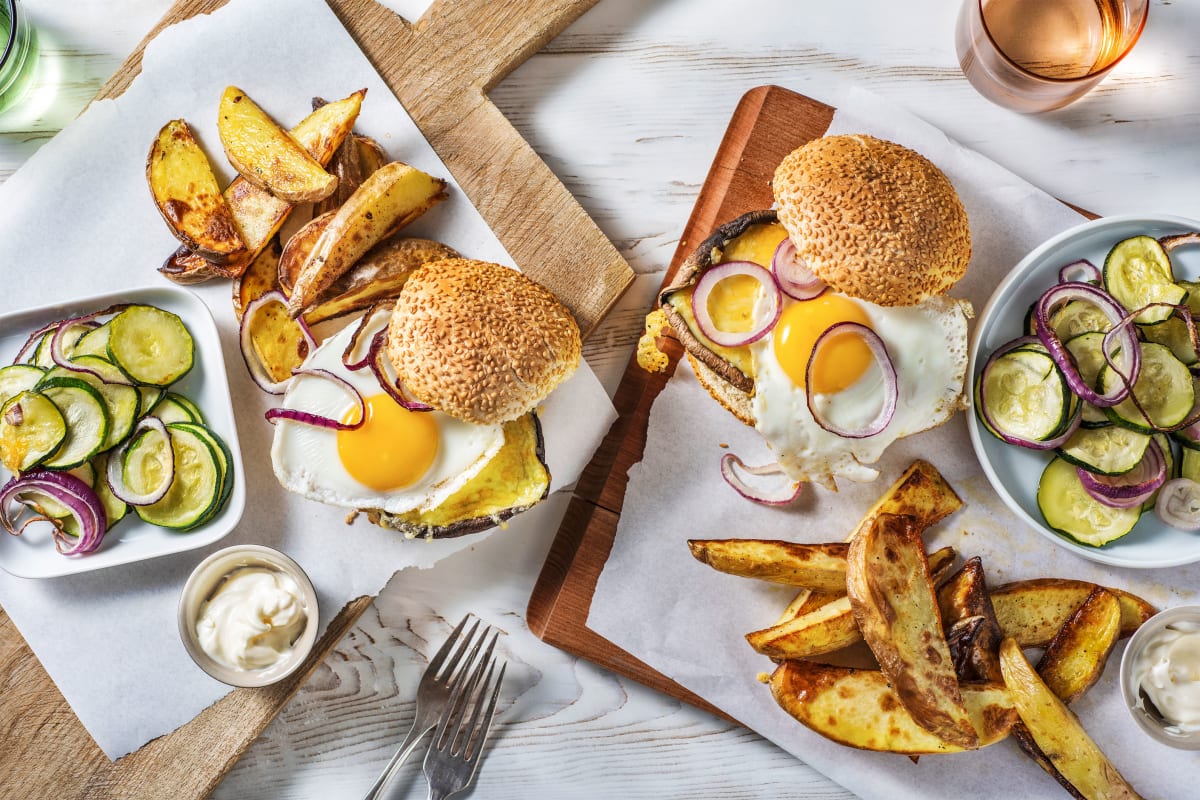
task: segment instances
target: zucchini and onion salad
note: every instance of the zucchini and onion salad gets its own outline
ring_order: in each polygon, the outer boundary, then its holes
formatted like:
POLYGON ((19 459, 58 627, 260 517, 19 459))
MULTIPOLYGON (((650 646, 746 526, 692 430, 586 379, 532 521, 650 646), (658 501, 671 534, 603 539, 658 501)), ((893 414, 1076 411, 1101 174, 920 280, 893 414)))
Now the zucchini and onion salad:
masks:
POLYGON ((232 459, 223 439, 207 426, 197 404, 170 388, 193 367, 195 343, 179 316, 151 305, 119 304, 96 312, 48 324, 30 335, 11 365, 0 368, 0 461, 14 476, 0 488, 0 523, 11 534, 20 535, 31 522, 49 521, 57 550, 64 555, 82 555, 97 550, 108 530, 132 510, 142 521, 165 528, 188 530, 204 524, 221 510, 233 488, 232 459))
POLYGON ((1038 507, 1048 527, 1083 545, 1100 547, 1131 532, 1143 512, 1152 510, 1167 526, 1190 531, 1200 530, 1200 344, 1195 317, 1200 316, 1200 283, 1175 279, 1170 253, 1180 245, 1200 243, 1200 232, 1160 238, 1137 236, 1122 240, 1110 250, 1101 268, 1084 259, 1062 266, 1057 283, 1045 291, 1027 312, 1025 334, 999 347, 987 358, 975 384, 975 410, 985 429, 1008 444, 1055 453, 1040 477, 1037 493, 1038 507))

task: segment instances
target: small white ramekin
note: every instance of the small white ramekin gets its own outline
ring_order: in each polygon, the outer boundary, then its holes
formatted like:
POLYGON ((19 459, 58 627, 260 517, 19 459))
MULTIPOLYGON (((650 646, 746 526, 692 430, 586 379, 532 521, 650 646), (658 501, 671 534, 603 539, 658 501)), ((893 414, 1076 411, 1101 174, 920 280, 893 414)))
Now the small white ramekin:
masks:
POLYGON ((1200 624, 1200 605, 1174 607, 1160 612, 1142 624, 1127 643, 1121 662, 1120 679, 1122 695, 1133 719, 1146 733, 1159 742, 1175 748, 1193 750, 1200 749, 1200 732, 1182 732, 1165 723, 1143 708, 1139 695, 1139 689, 1133 673, 1136 660, 1156 634, 1172 624, 1185 621, 1200 624))
POLYGON ((178 608, 178 624, 180 636, 189 655, 198 666, 215 679, 235 687, 257 687, 269 685, 283 679, 293 672, 305 661, 315 642, 318 626, 318 609, 316 592, 308 576, 295 561, 277 550, 257 545, 235 545, 215 552, 202 561, 191 573, 182 592, 178 608), (307 617, 305 628, 288 653, 273 665, 261 669, 245 670, 232 668, 215 660, 204 651, 197 638, 196 626, 203 604, 210 598, 220 582, 233 571, 244 567, 261 567, 274 570, 290 576, 300 588, 307 617))

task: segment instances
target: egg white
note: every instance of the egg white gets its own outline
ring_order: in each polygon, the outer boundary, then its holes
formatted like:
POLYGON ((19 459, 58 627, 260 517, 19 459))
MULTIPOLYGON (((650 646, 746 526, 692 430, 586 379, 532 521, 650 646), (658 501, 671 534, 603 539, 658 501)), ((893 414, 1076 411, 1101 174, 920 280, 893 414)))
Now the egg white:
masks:
MULTIPOLYGON (((414 485, 382 492, 363 485, 346 471, 337 452, 337 432, 287 420, 277 420, 271 449, 272 465, 277 478, 285 489, 327 504, 354 509, 378 509, 392 513, 435 509, 487 465, 504 444, 504 434, 500 425, 479 425, 461 421, 439 411, 425 412, 438 424, 438 453, 428 471, 414 485)), ((303 374, 292 378, 281 406, 340 420, 354 405, 353 399, 332 381, 303 374)), ((325 369, 345 379, 366 398, 383 392, 370 367, 351 372, 341 358, 357 324, 357 320, 326 341, 305 360, 303 367, 325 369)), ((380 441, 380 448, 403 445, 380 441)))
MULTIPOLYGON (((927 299, 917 306, 885 307, 851 297, 864 311, 871 327, 883 341, 897 372, 898 400, 894 418, 880 434, 859 439, 847 438, 825 430, 816 422, 808 406, 805 389, 794 384, 776 358, 771 333, 752 345, 755 387, 752 403, 757 428, 785 471, 793 480, 817 482, 836 489, 836 477, 862 482, 874 480, 879 472, 872 466, 895 440, 942 424, 962 406, 962 394, 967 365, 967 324, 972 312, 969 302, 941 296, 927 299)), ((855 384, 840 393, 813 397, 824 415, 850 430, 875 419, 883 399, 882 370, 874 363, 855 384)))

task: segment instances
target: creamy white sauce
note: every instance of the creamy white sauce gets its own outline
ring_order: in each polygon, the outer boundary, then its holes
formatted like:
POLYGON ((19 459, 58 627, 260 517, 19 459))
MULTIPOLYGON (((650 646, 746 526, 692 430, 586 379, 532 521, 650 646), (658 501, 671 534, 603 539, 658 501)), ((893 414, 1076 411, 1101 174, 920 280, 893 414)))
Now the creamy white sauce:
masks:
POLYGON ((226 576, 202 607, 196 627, 197 637, 201 648, 216 661, 233 669, 252 670, 270 667, 285 657, 305 628, 307 615, 302 593, 296 582, 289 575, 264 567, 240 567, 226 576))
POLYGON ((1149 700, 1165 720, 1181 732, 1189 733, 1200 731, 1200 623, 1176 622, 1157 632, 1146 644, 1135 660, 1133 668, 1134 685, 1144 691, 1149 700))

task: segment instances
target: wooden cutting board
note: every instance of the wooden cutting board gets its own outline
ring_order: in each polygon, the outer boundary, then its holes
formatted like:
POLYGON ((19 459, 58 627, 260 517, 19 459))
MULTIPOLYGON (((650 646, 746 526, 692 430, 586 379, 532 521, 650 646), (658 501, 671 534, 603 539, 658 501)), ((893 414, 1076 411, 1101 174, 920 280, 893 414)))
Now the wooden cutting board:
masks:
MULTIPOLYGON (((597 0, 436 0, 424 17, 413 26, 373 0, 328 0, 329 4, 392 91, 396 94, 514 260, 526 273, 551 289, 572 309, 586 337, 633 279, 629 266, 556 177, 487 98, 487 91, 590 7, 597 0)), ((0 795, 36 798, 167 798, 178 800, 205 797, 350 628, 372 598, 354 599, 338 614, 304 666, 286 681, 263 689, 237 689, 184 726, 111 764, 82 726, 6 614, 0 616, 0 795)), ((139 73, 144 45, 170 24, 218 9, 229 0, 179 0, 101 91, 98 98, 118 97, 139 73)))
MULTIPOLYGON (((613 401, 620 415, 582 477, 528 603, 527 618, 530 629, 543 640, 660 691, 724 717, 729 716, 586 627, 587 619, 595 586, 610 553, 621 512, 629 467, 641 460, 651 405, 673 372, 683 351, 674 340, 663 340, 674 346, 668 371, 652 376, 631 360, 613 401)), ((665 286, 691 251, 719 225, 749 211, 773 206, 773 198, 769 182, 777 165, 791 150, 826 133, 835 108, 774 85, 751 89, 738 103, 663 282, 665 286)))

